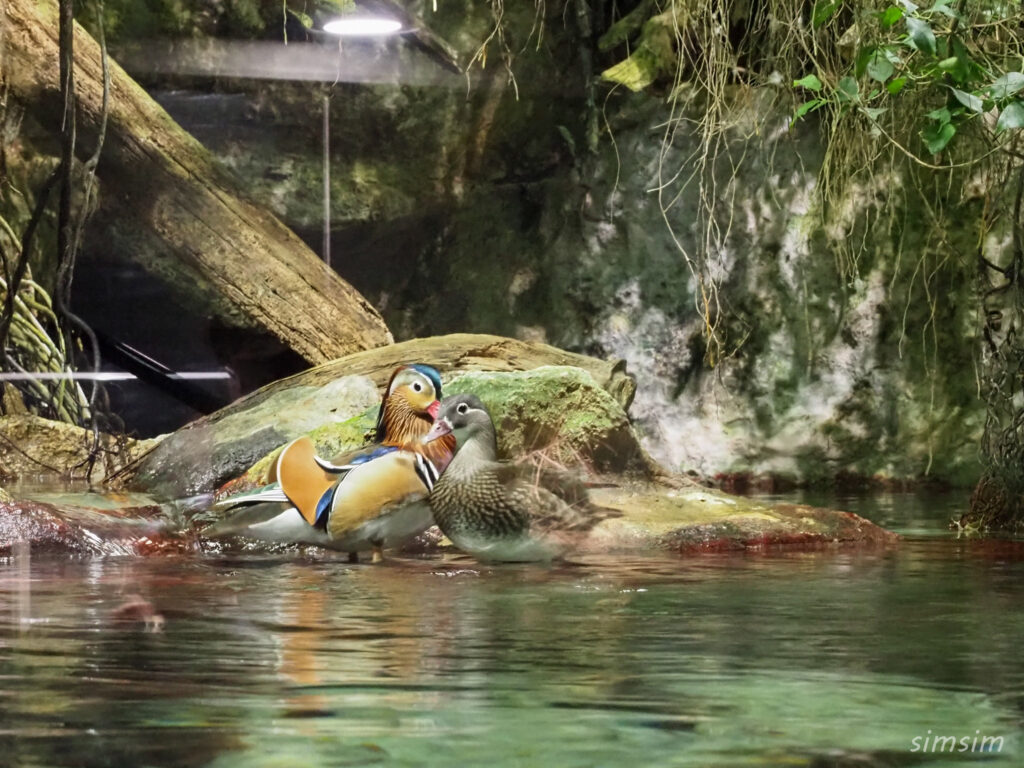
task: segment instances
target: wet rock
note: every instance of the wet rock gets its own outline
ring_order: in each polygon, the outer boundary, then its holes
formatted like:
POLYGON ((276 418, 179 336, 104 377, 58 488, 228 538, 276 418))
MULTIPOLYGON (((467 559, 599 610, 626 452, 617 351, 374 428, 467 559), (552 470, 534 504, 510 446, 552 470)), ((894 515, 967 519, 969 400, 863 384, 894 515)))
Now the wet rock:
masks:
MULTIPOLYGON (((166 498, 175 498, 207 492, 246 472, 260 459, 301 434, 310 433, 322 454, 328 456, 361 444, 368 429, 372 428, 380 390, 395 367, 403 363, 422 362, 436 366, 448 378, 466 371, 515 372, 548 365, 575 366, 588 378, 593 401, 601 392, 603 408, 617 410, 620 430, 636 384, 620 361, 604 361, 559 350, 551 346, 486 335, 458 334, 410 341, 350 355, 274 383, 170 435, 124 474, 124 485, 166 498)), ((627 435, 613 443, 615 449, 627 454, 627 435)))
POLYGON ((0 482, 7 484, 19 482, 53 482, 60 479, 78 478, 96 482, 116 473, 154 445, 157 441, 137 441, 130 438, 101 435, 101 451, 91 473, 86 478, 87 464, 93 438, 91 432, 76 426, 28 414, 0 417, 0 482))
POLYGON ((654 548, 680 552, 757 550, 778 547, 810 547, 844 545, 886 545, 898 542, 898 536, 855 514, 836 510, 789 503, 771 504, 699 487, 670 488, 660 484, 649 483, 597 489, 592 493, 595 503, 622 511, 622 517, 604 520, 595 531, 589 546, 600 551, 609 551, 654 548))
MULTIPOLYGON (((871 547, 895 545, 901 537, 857 515, 845 511, 786 503, 772 504, 690 484, 678 478, 677 488, 658 482, 637 481, 615 486, 604 486, 591 489, 591 498, 596 504, 620 511, 621 515, 603 520, 580 549, 579 554, 639 553, 660 551, 686 554, 836 547, 871 547)), ((409 554, 455 551, 454 546, 435 526, 404 547, 409 554)))
POLYGON ((80 503, 73 504, 60 501, 61 494, 48 494, 54 501, 14 497, 0 492, 0 556, 10 556, 26 545, 29 553, 71 553, 101 555, 135 555, 186 551, 193 548, 191 540, 180 535, 180 522, 175 519, 174 510, 157 505, 149 499, 134 497, 111 499, 79 493, 67 495, 80 503))

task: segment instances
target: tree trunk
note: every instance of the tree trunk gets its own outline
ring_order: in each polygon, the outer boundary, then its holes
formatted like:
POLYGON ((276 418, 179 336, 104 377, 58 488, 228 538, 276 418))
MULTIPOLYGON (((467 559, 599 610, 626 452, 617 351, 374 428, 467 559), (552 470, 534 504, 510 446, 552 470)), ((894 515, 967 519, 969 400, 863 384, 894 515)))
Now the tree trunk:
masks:
MULTIPOLYGON (((313 364, 389 343, 393 340, 380 315, 359 293, 324 264, 302 241, 268 212, 243 198, 237 182, 215 163, 207 151, 168 116, 120 67, 111 61, 111 96, 107 138, 97 172, 100 183, 100 203, 87 234, 93 243, 102 242, 106 251, 128 258, 169 284, 182 305, 200 316, 212 316, 232 327, 263 329, 313 364)), ((6 5, 6 57, 3 63, 11 98, 51 132, 55 145, 59 136, 61 107, 58 71, 57 8, 53 0, 10 0, 6 5)), ((90 152, 97 136, 102 100, 102 73, 99 45, 77 24, 74 42, 80 154, 90 152)))

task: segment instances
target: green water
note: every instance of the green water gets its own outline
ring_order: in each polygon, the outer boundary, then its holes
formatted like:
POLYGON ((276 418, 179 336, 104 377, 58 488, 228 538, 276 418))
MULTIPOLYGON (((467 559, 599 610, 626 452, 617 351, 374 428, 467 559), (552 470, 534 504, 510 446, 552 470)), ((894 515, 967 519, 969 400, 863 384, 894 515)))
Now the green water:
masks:
POLYGON ((381 566, 348 564, 327 555, 75 559, 25 556, 0 561, 0 765, 25 766, 581 766, 864 766, 1020 764, 1024 693, 1024 548, 1012 543, 955 541, 942 527, 963 499, 887 497, 845 502, 912 535, 894 550, 592 559, 570 565, 483 567, 460 557, 394 560, 381 566), (999 752, 931 752, 933 736, 1004 739, 999 752))

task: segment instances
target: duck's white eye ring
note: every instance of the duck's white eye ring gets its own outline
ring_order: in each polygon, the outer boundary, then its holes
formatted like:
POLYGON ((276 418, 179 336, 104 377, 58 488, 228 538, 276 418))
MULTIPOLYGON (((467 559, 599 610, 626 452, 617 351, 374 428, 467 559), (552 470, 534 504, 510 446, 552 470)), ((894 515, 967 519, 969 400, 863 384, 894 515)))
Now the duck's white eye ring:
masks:
POLYGON ((460 414, 466 414, 469 409, 468 405, 465 403, 461 403, 457 408, 457 412, 460 414))
POLYGON ((415 382, 412 386, 413 390, 417 392, 421 392, 423 390, 423 386, 420 382, 415 382))

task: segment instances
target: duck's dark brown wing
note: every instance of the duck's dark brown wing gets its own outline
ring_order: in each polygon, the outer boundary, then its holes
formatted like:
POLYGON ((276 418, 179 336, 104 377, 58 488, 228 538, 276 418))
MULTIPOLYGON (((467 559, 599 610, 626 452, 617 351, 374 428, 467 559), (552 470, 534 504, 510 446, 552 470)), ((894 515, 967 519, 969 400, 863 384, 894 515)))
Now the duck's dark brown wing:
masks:
POLYGON ((532 527, 551 530, 558 529, 565 531, 588 531, 603 520, 621 515, 620 511, 594 505, 591 501, 586 487, 580 476, 573 472, 539 468, 520 464, 501 464, 494 467, 499 482, 505 487, 515 504, 528 512, 532 527))

